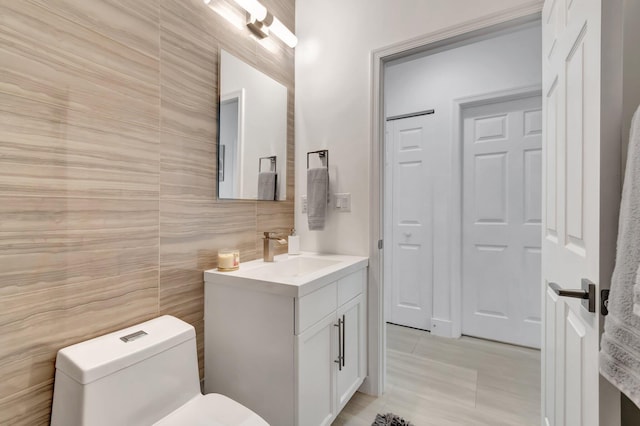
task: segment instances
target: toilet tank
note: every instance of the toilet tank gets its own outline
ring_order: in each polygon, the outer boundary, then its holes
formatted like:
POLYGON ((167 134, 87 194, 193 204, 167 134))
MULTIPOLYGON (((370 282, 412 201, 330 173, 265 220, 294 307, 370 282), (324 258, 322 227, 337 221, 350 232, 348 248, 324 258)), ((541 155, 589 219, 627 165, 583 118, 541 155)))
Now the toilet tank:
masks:
POLYGON ((163 316, 146 322, 61 349, 57 355, 51 425, 56 426, 148 425, 157 421, 200 394, 200 390, 195 332, 192 326, 172 316, 163 316))

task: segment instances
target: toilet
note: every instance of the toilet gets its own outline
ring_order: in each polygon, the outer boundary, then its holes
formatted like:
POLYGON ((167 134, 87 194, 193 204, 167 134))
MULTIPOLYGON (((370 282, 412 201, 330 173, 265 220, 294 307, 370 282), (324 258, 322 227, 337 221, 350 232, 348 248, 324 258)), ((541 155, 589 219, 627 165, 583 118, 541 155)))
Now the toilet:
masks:
POLYGON ((61 349, 57 355, 51 426, 136 426, 141 425, 176 426, 269 426, 260 416, 228 397, 218 394, 202 394, 200 390, 195 331, 192 326, 172 316, 163 316, 146 322, 61 349))

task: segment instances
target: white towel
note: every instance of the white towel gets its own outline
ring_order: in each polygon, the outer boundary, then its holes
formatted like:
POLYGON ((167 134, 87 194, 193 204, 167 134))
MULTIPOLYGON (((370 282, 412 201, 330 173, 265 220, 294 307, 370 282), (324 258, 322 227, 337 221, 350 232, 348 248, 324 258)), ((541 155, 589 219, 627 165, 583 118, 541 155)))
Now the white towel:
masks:
POLYGON ((258 200, 275 200, 276 194, 277 176, 276 172, 260 172, 258 176, 258 200))
POLYGON ((329 177, 327 168, 316 168, 307 170, 307 200, 308 220, 309 230, 322 230, 324 229, 328 200, 328 195, 329 177))
POLYGON ((605 318, 605 330, 601 340, 600 363, 600 373, 640 407, 640 315, 640 285, 636 278, 640 262, 640 107, 633 116, 619 218, 616 259, 616 263, 612 278, 609 300, 609 314, 605 318))

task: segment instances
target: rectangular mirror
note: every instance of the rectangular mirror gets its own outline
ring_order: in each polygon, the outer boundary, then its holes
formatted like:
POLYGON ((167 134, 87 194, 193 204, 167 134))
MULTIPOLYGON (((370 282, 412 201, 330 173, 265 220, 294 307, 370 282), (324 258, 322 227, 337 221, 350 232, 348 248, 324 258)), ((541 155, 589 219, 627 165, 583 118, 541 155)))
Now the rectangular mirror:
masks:
POLYGON ((287 88, 273 79, 225 51, 220 50, 219 92, 218 165, 218 199, 270 200, 286 200, 287 140, 287 88))

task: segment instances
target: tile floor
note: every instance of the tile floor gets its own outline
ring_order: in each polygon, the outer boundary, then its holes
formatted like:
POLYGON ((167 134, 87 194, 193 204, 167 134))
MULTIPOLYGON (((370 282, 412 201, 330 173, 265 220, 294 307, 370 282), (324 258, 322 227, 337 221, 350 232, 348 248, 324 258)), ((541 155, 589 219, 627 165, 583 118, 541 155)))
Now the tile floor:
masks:
POLYGON ((348 425, 359 426, 370 426, 377 413, 393 412, 418 426, 484 426, 540 426, 540 352, 536 350, 468 337, 449 339, 434 336, 424 331, 387 324, 387 386, 384 396, 377 398, 359 393, 354 396, 334 422, 334 426, 348 425))

